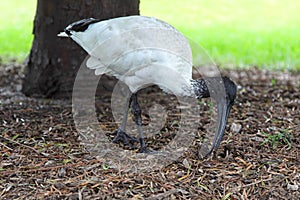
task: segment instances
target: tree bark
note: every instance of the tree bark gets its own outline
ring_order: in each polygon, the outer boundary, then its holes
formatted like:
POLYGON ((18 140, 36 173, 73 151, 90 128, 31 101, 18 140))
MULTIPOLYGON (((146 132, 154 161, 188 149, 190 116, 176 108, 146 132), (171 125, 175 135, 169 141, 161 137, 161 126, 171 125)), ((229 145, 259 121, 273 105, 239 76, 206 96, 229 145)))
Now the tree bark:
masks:
POLYGON ((57 0, 38 0, 37 9, 34 24, 34 39, 28 61, 25 67, 25 76, 22 90, 27 96, 53 98, 67 98, 71 97, 73 84, 78 70, 85 57, 88 55, 76 44, 73 41, 59 38, 57 34, 65 28, 69 24, 80 19, 94 17, 92 18, 106 19, 123 16, 139 14, 139 0, 57 0))

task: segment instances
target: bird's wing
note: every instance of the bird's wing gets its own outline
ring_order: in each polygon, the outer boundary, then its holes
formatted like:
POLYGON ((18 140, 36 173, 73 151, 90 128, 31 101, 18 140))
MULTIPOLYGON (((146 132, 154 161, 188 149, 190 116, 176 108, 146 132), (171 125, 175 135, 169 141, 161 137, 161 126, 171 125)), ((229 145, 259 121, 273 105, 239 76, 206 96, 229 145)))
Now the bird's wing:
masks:
POLYGON ((99 61, 101 60, 93 56, 90 56, 87 61, 86 64, 88 68, 93 69, 101 68, 105 68, 105 65, 101 63, 103 62, 99 61))
MULTIPOLYGON (((142 65, 150 59, 153 59, 157 62, 161 61, 165 63, 165 55, 161 56, 160 53, 164 51, 169 52, 192 63, 192 56, 191 49, 188 42, 184 36, 174 28, 166 23, 156 19, 147 17, 142 17, 132 16, 130 17, 118 18, 105 21, 103 24, 97 24, 102 27, 96 30, 103 30, 98 33, 97 46, 89 53, 94 58, 89 62, 92 63, 89 68, 97 69, 101 67, 103 72, 103 65, 110 70, 116 75, 122 75, 127 72, 135 69, 142 65), (141 53, 140 49, 147 49, 152 52, 150 57, 145 52, 141 53), (132 59, 127 59, 124 55, 128 55, 129 51, 132 59), (124 58, 124 62, 119 62, 120 58, 124 58), (100 61, 102 65, 96 63, 100 61), (160 51, 155 51, 156 49, 160 51)), ((186 76, 192 77, 192 69, 188 65, 189 69, 185 69, 186 76)), ((167 59, 171 65, 173 61, 171 59, 167 59)), ((174 71, 178 65, 174 64, 174 71)))
MULTIPOLYGON (((117 77, 121 80, 128 85, 131 91, 134 92, 153 84, 159 86, 163 90, 168 93, 183 96, 188 95, 188 90, 184 90, 189 88, 189 79, 186 79, 182 73, 173 69, 173 66, 167 64, 167 63, 158 62, 156 63, 154 62, 147 65, 147 67, 141 67, 133 73, 129 73, 125 76, 117 77)), ((181 63, 187 65, 186 60, 177 61, 181 63)))
POLYGON ((93 56, 91 56, 87 59, 86 64, 86 66, 91 69, 94 69, 95 71, 95 75, 108 74, 110 74, 111 70, 107 66, 102 63, 100 59, 93 56))

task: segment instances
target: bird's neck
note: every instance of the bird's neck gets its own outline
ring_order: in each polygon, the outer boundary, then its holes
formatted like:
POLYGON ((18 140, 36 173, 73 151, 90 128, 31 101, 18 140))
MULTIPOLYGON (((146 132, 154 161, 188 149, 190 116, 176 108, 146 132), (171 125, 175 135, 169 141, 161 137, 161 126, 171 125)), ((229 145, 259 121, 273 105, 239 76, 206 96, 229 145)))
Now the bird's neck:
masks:
POLYGON ((200 98, 206 98, 210 97, 209 89, 208 88, 204 79, 200 79, 196 80, 191 80, 190 82, 193 95, 194 96, 199 99, 200 98))

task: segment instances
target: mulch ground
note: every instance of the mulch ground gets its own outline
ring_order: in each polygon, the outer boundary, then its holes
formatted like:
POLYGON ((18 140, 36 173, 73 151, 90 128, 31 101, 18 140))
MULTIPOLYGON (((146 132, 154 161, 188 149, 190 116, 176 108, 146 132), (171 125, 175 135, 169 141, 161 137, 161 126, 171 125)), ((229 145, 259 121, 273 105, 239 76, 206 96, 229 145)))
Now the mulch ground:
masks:
MULTIPOLYGON (((238 97, 230 115, 224 138, 217 153, 212 157, 201 159, 197 153, 199 149, 198 141, 204 129, 199 128, 195 140, 185 154, 175 161, 160 169, 143 173, 121 171, 107 165, 89 153, 88 149, 78 141, 78 134, 73 119, 71 101, 27 98, 21 92, 22 67, 14 64, 0 66, 0 195, 0 199, 299 199, 300 191, 300 74, 296 72, 273 72, 255 69, 245 70, 225 70, 224 74, 230 76, 238 85, 238 97)), ((108 132, 113 131, 117 127, 113 120, 110 108, 109 95, 103 95, 102 100, 97 103, 98 117, 102 127, 108 132)), ((171 122, 176 119, 175 110, 168 120, 161 134, 147 141, 152 148, 165 144, 174 137, 172 130, 178 129, 178 125, 171 122)), ((155 88, 142 93, 147 97, 148 102, 155 101, 157 97, 155 88)), ((144 114, 143 119, 147 122, 149 116, 144 114)), ((209 109, 202 111, 209 114, 209 109)), ((204 126, 206 119, 202 120, 204 126)))

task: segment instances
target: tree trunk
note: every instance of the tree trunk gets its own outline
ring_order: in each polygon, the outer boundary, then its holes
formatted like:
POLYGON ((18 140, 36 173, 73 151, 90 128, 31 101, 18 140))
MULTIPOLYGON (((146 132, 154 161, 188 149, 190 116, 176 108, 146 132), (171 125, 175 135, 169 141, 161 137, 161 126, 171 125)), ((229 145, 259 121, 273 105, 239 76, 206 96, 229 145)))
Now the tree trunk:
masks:
POLYGON ((57 0, 38 0, 37 10, 34 22, 34 39, 29 57, 28 62, 25 68, 25 76, 22 90, 27 96, 42 97, 66 98, 71 97, 73 85, 77 71, 87 54, 76 44, 72 40, 61 39, 56 35, 65 28, 69 24, 80 19, 94 17, 92 18, 107 19, 121 16, 134 15, 139 14, 139 0, 57 0))

